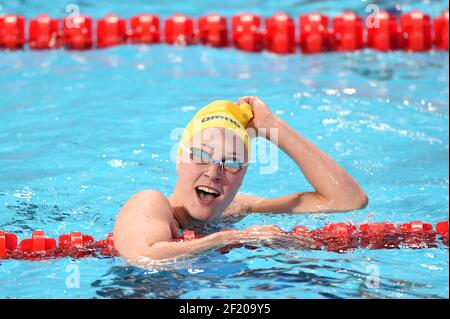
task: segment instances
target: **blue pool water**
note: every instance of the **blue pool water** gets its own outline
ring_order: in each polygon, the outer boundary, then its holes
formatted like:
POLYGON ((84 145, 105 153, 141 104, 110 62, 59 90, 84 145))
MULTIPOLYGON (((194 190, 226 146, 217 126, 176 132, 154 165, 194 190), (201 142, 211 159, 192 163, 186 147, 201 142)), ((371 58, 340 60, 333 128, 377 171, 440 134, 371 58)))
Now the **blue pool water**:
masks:
MULTIPOLYGON (((328 222, 351 221, 357 224, 369 221, 405 222, 422 220, 433 223, 449 218, 449 107, 449 56, 447 52, 407 53, 402 52, 380 53, 368 50, 359 52, 280 56, 267 53, 251 54, 231 49, 213 49, 200 46, 186 48, 161 45, 148 46, 122 46, 104 50, 69 52, 65 50, 0 52, 0 229, 18 234, 20 238, 29 237, 33 229, 42 229, 51 237, 78 230, 100 239, 112 230, 117 213, 130 196, 143 189, 158 189, 169 196, 176 180, 175 167, 169 154, 176 140, 170 138, 173 128, 183 128, 198 108, 215 99, 235 99, 244 95, 259 95, 276 114, 334 158, 358 181, 369 196, 369 205, 363 210, 345 213, 308 215, 254 214, 226 227, 245 228, 255 224, 276 224, 288 231, 296 224, 318 229, 328 222)), ((121 258, 72 260, 68 258, 35 262, 12 260, 0 261, 0 298, 349 298, 449 298, 449 262, 448 247, 426 249, 369 250, 361 249, 345 254, 264 247, 253 250, 239 248, 225 254, 212 251, 171 264, 144 270, 127 266, 121 258), (70 280, 79 273, 79 287, 73 287, 70 280), (380 279, 378 286, 369 284, 377 273, 380 279)), ((231 1, 221 5, 212 0, 192 3, 185 1, 136 1, 135 5, 95 3, 68 1, 0 1, 1 13, 14 12, 30 18, 43 11, 61 18, 68 3, 79 3, 82 12, 97 18, 112 10, 124 17, 147 11, 166 17, 177 10, 195 16, 214 11, 229 15, 246 10, 268 16, 280 9, 294 15, 315 10, 334 16, 344 9, 353 9, 363 14, 367 2, 287 1, 282 5, 275 1, 231 1)), ((250 167, 240 192, 270 197, 311 189, 293 161, 281 153, 276 174, 260 175, 260 162, 250 167)), ((403 10, 418 8, 436 17, 448 4, 437 1, 428 6, 418 1, 406 1, 403 10)), ((377 1, 381 7, 396 8, 393 1, 377 1)))

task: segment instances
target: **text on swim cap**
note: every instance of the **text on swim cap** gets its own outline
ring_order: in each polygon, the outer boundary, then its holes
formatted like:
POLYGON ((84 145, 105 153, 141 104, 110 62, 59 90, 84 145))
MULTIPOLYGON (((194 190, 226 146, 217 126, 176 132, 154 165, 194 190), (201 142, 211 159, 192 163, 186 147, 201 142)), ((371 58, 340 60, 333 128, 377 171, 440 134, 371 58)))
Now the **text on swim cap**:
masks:
POLYGON ((212 115, 214 116, 209 116, 202 119, 201 122, 203 123, 208 121, 217 119, 220 120, 225 120, 230 122, 234 124, 236 127, 241 128, 240 124, 234 120, 226 116, 220 115, 212 115))

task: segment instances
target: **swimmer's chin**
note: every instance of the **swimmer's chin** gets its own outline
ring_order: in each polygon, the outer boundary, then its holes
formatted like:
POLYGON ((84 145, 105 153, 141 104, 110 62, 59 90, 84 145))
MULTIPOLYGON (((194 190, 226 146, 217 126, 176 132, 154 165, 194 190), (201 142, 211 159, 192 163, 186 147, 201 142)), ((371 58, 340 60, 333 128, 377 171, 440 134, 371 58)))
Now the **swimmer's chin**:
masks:
POLYGON ((216 206, 220 206, 219 207, 222 205, 213 205, 216 207, 206 207, 202 206, 194 207, 193 208, 189 210, 189 215, 196 221, 202 223, 213 223, 219 221, 221 217, 223 210, 222 210, 216 206))
POLYGON ((220 221, 222 214, 223 213, 216 214, 218 213, 211 214, 211 213, 203 215, 201 214, 198 215, 194 213, 194 214, 191 215, 193 218, 195 222, 204 223, 216 223, 220 221))

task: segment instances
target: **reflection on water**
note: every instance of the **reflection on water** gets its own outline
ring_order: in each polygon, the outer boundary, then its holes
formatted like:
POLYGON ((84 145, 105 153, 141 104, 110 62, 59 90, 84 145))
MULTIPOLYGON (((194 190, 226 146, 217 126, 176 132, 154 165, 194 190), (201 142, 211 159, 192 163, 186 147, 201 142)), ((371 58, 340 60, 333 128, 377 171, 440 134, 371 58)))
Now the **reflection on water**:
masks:
MULTIPOLYGON (((131 266, 127 267, 119 266, 113 267, 99 279, 91 283, 98 296, 104 298, 190 298, 201 295, 202 291, 210 291, 212 298, 233 298, 233 291, 245 289, 247 298, 298 298, 297 294, 300 289, 305 296, 320 298, 443 298, 437 294, 425 294, 417 291, 428 288, 426 283, 409 281, 381 275, 377 278, 376 287, 370 285, 368 277, 372 274, 351 267, 356 262, 365 262, 364 258, 348 258, 322 259, 314 258, 292 259, 293 252, 288 250, 278 250, 274 254, 261 254, 250 256, 241 255, 242 260, 231 262, 227 261, 225 257, 219 257, 209 254, 208 258, 198 256, 196 261, 187 259, 158 269, 143 269, 131 266), (270 260, 278 266, 252 268, 248 266, 263 260, 270 260), (195 270, 189 267, 200 264, 204 265, 203 271, 195 270)), ((379 261, 371 260, 372 264, 379 261)))

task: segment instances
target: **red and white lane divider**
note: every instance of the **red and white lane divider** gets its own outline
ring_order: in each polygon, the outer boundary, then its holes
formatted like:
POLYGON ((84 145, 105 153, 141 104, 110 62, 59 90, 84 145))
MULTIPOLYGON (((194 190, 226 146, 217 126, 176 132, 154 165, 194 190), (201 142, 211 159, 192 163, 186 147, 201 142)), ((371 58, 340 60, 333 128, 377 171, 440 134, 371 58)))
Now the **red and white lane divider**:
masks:
MULTIPOLYGON (((428 248, 437 247, 439 241, 448 247, 449 239, 449 224, 447 220, 437 223, 435 228, 430 224, 419 221, 413 221, 409 223, 395 225, 390 223, 371 223, 363 224, 358 227, 354 225, 345 223, 327 224, 321 229, 309 230, 304 226, 297 226, 290 232, 285 233, 298 238, 308 238, 309 248, 343 253, 357 248, 376 249, 415 248, 428 248)), ((110 256, 118 256, 117 252, 114 248, 113 234, 109 233, 107 238, 98 241, 94 241, 93 237, 79 232, 61 235, 58 240, 58 245, 55 239, 46 237, 42 230, 32 231, 32 238, 23 239, 19 244, 17 235, 0 231, 0 259, 14 259, 37 260, 52 258, 70 257, 75 258, 110 256)), ((204 235, 198 235, 193 231, 183 231, 182 235, 173 239, 173 241, 188 241, 200 238, 204 235)), ((234 244, 219 249, 220 253, 227 253, 230 249, 244 246, 251 249, 255 247, 244 244, 234 244)))
POLYGON ((402 50, 413 52, 426 51, 432 49, 449 50, 449 14, 448 10, 432 20, 429 15, 416 10, 397 17, 391 15, 386 11, 379 11, 363 19, 351 11, 346 11, 332 19, 319 13, 304 14, 298 17, 298 31, 293 18, 284 13, 278 13, 265 19, 257 15, 246 13, 231 16, 231 33, 226 17, 216 14, 210 14, 199 17, 198 21, 183 14, 176 14, 163 21, 164 30, 160 30, 160 20, 158 16, 149 14, 142 14, 134 16, 128 21, 112 13, 94 22, 91 17, 80 15, 66 17, 61 20, 44 15, 31 19, 28 24, 28 33, 26 38, 25 33, 26 22, 24 17, 12 14, 0 15, 0 48, 12 50, 21 49, 28 43, 29 48, 34 50, 51 49, 63 47, 67 49, 82 50, 94 48, 104 48, 128 43, 137 44, 150 44, 164 42, 168 44, 185 45, 201 44, 218 48, 232 46, 242 51, 257 52, 265 50, 278 54, 294 54, 299 46, 302 53, 315 53, 331 51, 352 51, 369 48, 381 51, 402 50), (94 34, 95 23, 96 38, 94 34))

